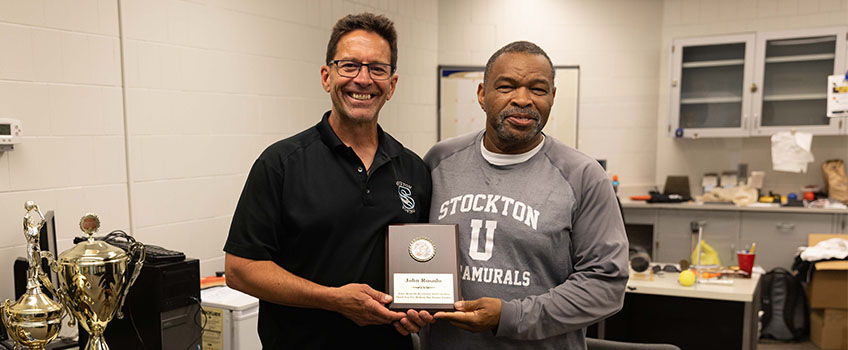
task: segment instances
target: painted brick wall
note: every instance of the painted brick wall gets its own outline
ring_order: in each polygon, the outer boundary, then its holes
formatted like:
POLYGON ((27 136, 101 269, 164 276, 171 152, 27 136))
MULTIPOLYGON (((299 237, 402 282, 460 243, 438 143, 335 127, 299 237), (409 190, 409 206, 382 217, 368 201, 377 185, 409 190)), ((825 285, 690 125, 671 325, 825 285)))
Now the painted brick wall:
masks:
MULTIPOLYGON (((231 217, 250 165, 267 145, 316 124, 331 105, 320 84, 320 69, 332 25, 343 15, 367 11, 385 14, 396 22, 399 34, 399 84, 394 98, 383 108, 380 124, 408 147, 422 154, 435 142, 435 73, 437 62, 437 1, 253 0, 249 1, 115 0, 0 0, 0 118, 20 118, 26 135, 13 152, 0 153, 0 265, 8 266, 25 251, 21 225, 24 200, 36 200, 43 210, 55 210, 61 251, 70 247, 72 238, 79 234, 78 218, 86 212, 98 212, 106 232, 116 229, 130 230, 138 240, 186 252, 188 256, 201 259, 202 275, 223 269, 223 247, 231 217)), ((12 271, 0 268, 0 299, 12 297, 12 271)))
POLYGON ((499 0, 441 0, 439 4, 439 65, 484 65, 494 51, 512 41, 525 40, 535 42, 547 52, 555 65, 580 65, 578 146, 580 150, 598 159, 607 159, 609 171, 620 175, 623 190, 648 187, 654 183, 657 95, 662 9, 662 2, 658 0, 535 0, 521 1, 499 0))
POLYGON ((14 118, 22 121, 24 135, 14 151, 0 153, 0 267, 0 299, 11 297, 13 291, 11 266, 15 258, 24 255, 25 245, 21 224, 26 200, 35 200, 43 210, 55 210, 60 249, 70 247, 72 237, 79 234, 78 221, 85 212, 97 212, 101 217, 105 229, 129 229, 120 65, 120 44, 116 1, 85 0, 81 1, 58 0, 54 1, 0 1, 0 118, 14 118))

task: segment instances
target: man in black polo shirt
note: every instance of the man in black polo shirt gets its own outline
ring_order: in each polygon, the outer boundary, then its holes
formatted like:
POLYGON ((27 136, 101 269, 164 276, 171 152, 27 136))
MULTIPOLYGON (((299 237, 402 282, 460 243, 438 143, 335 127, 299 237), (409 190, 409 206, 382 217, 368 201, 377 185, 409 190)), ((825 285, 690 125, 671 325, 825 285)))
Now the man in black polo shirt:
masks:
POLYGON ((419 157, 405 148, 377 125, 378 113, 385 102, 391 98, 398 79, 395 70, 397 58, 396 33, 392 22, 384 17, 366 13, 344 17, 334 27, 327 50, 326 65, 321 67, 321 81, 332 100, 332 108, 316 126, 269 146, 254 163, 238 203, 225 247, 227 285, 260 298, 259 333, 264 349, 297 349, 348 348, 399 349, 411 347, 410 338, 399 334, 417 328, 403 313, 390 311, 383 305, 391 301, 391 297, 381 292, 385 287, 385 230, 388 224, 427 222, 431 187, 429 171, 419 157))

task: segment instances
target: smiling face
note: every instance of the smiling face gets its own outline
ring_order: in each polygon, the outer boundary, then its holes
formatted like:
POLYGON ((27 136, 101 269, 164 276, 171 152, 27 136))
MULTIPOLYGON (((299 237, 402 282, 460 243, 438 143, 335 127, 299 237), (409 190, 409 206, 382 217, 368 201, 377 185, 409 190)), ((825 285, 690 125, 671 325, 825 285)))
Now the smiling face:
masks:
POLYGON ((496 153, 519 154, 530 150, 542 141, 541 132, 549 117, 556 89, 553 85, 553 75, 549 61, 542 55, 523 53, 504 53, 493 62, 486 81, 478 86, 478 101, 487 115, 486 129, 484 143, 487 149, 496 153))
MULTIPOLYGON (((363 66, 356 78, 347 78, 339 75, 335 64, 321 66, 322 86, 330 94, 332 102, 331 117, 343 122, 366 123, 376 123, 379 111, 385 103, 391 98, 397 82, 397 75, 393 75, 389 80, 376 81, 371 78, 367 68, 363 66)), ((363 30, 355 30, 341 37, 337 46, 333 60, 349 60, 361 63, 391 63, 391 53, 389 43, 378 34, 363 30)))

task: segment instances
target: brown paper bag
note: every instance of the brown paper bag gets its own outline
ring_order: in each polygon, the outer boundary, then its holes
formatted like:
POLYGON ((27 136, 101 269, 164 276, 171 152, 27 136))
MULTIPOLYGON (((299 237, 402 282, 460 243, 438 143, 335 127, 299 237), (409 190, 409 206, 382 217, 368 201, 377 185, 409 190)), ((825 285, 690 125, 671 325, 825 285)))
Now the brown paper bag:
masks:
POLYGON ((842 201, 848 203, 848 176, 845 171, 844 162, 842 159, 831 159, 822 163, 822 172, 824 179, 825 192, 828 193, 828 198, 832 200, 842 201))

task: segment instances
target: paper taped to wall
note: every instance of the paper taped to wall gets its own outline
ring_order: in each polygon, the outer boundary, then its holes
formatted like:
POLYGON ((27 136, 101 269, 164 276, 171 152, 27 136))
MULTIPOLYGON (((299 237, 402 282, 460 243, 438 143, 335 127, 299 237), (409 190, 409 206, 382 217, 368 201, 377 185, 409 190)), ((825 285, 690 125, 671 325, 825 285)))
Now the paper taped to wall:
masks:
POLYGON ((828 77, 827 113, 827 117, 848 117, 848 73, 845 75, 832 75, 828 77))
POLYGON ((773 170, 778 171, 801 173, 806 173, 808 163, 813 162, 814 158, 811 149, 812 134, 800 132, 779 132, 771 136, 772 148, 772 156, 773 170))

